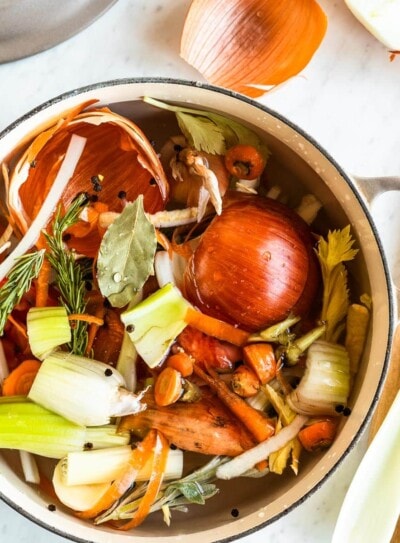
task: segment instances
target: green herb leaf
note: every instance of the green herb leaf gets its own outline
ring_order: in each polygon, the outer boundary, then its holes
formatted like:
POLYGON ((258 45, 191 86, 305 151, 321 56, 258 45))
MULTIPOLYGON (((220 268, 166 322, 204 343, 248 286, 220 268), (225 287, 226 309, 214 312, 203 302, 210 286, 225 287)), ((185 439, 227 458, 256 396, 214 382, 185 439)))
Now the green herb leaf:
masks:
POLYGON ((266 145, 256 133, 242 124, 232 119, 216 113, 171 105, 149 97, 144 97, 144 101, 154 106, 171 111, 175 112, 180 129, 192 147, 200 151, 204 151, 213 154, 223 155, 229 147, 238 144, 245 144, 252 145, 260 150, 266 160, 269 158, 270 152, 266 145))
POLYGON ((153 265, 157 242, 154 227, 148 219, 143 209, 143 197, 141 194, 134 203, 127 205, 119 217, 109 226, 101 242, 97 265, 98 282, 101 293, 105 296, 114 307, 123 307, 128 304, 147 279, 153 272, 153 265))
POLYGON ((8 317, 14 308, 19 302, 24 294, 29 290, 32 280, 37 277, 43 262, 44 254, 44 250, 28 253, 15 260, 15 264, 9 273, 6 281, 0 289, 0 335, 2 335, 8 317))
POLYGON ((175 490, 179 491, 189 503, 193 503, 201 505, 204 505, 206 500, 207 499, 215 495, 218 491, 216 485, 209 483, 205 483, 201 484, 197 481, 190 482, 179 482, 171 484, 168 489, 170 493, 175 490))
MULTIPOLYGON (((77 221, 84 205, 87 205, 87 200, 85 195, 81 193, 72 203, 64 215, 61 214, 61 206, 58 210, 54 219, 50 233, 43 231, 49 246, 49 250, 46 255, 51 265, 55 272, 55 281, 60 292, 61 296, 61 302, 66 309, 68 314, 84 313, 86 308, 85 298, 85 282, 82 269, 75 257, 75 253, 66 249, 63 240, 63 235, 65 231, 77 221)), ((71 342, 69 346, 71 352, 77 355, 84 355, 87 343, 87 323, 78 321, 72 331, 72 335, 71 342)))
POLYGON ((351 235, 349 225, 341 230, 329 231, 326 240, 321 238, 318 244, 317 255, 320 263, 324 287, 323 296, 323 305, 320 319, 326 323, 326 329, 324 339, 334 342, 338 340, 338 336, 343 328, 342 321, 346 316, 349 305, 349 294, 347 278, 347 270, 343 263, 353 259, 359 250, 353 248, 354 240, 351 235))

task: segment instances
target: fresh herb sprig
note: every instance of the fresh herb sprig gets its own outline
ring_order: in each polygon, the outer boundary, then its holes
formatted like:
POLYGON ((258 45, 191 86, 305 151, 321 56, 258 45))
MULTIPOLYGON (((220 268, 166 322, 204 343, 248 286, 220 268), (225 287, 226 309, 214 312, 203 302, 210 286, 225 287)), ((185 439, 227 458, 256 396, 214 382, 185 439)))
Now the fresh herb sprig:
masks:
MULTIPOLYGON (((188 504, 196 504, 201 505, 205 504, 206 500, 212 497, 219 492, 214 482, 216 479, 216 471, 218 467, 229 460, 229 457, 221 456, 216 456, 203 466, 184 477, 164 484, 159 493, 158 498, 151 507, 150 512, 162 510, 164 514, 164 520, 168 525, 170 521, 170 509, 186 510, 188 504)), ((125 520, 133 517, 147 488, 148 483, 144 483, 139 485, 123 499, 117 507, 113 506, 106 512, 96 519, 96 523, 98 524, 112 520, 125 520)))
POLYGON ((6 281, 0 289, 0 335, 3 334, 5 325, 8 317, 14 308, 19 302, 24 294, 29 290, 32 282, 38 275, 42 265, 44 257, 44 250, 28 253, 16 259, 14 266, 9 273, 6 281))
MULTIPOLYGON (((86 308, 85 295, 85 283, 82 269, 76 259, 73 251, 66 250, 63 239, 63 235, 67 229, 77 222, 83 206, 87 203, 87 198, 84 194, 80 194, 72 203, 63 216, 60 206, 57 211, 49 232, 43 232, 46 238, 49 250, 46 255, 51 265, 55 272, 55 282, 60 292, 60 300, 66 309, 68 314, 84 313, 86 308)), ((69 347, 72 353, 79 355, 84 355, 87 344, 87 324, 78 320, 72 331, 72 338, 69 347)))

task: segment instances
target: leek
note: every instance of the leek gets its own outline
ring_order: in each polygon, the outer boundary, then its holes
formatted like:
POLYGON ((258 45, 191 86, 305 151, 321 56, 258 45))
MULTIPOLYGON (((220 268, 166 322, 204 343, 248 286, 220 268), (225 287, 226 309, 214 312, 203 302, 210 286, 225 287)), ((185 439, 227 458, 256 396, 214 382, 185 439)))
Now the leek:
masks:
POLYGON ((29 310, 27 316, 27 332, 29 340, 29 345, 34 356, 40 360, 42 360, 56 348, 64 344, 71 342, 71 330, 66 309, 64 306, 59 306, 55 307, 34 307, 29 310))
POLYGON ((100 427, 88 428, 77 425, 33 402, 23 397, 0 397, 0 449, 11 449, 27 451, 42 456, 59 459, 74 451, 82 451, 86 446, 95 449, 100 446, 105 446, 109 447, 128 444, 130 434, 126 433, 117 434, 115 425, 100 427))
POLYGON ((31 400, 71 421, 84 426, 100 426, 109 423, 111 418, 139 412, 145 407, 140 401, 142 395, 136 395, 126 390, 124 378, 116 369, 104 363, 68 353, 55 352, 42 362, 41 366, 28 395, 31 400))
POLYGON ((330 343, 322 340, 314 342, 308 350, 306 362, 306 370, 298 386, 287 397, 288 402, 292 409, 299 413, 309 415, 333 415, 337 414, 335 407, 346 405, 350 390, 350 366, 348 353, 342 345, 330 343))
MULTIPOLYGON (((61 478, 64 484, 69 485, 89 485, 110 482, 120 477, 123 472, 126 468, 133 450, 130 445, 123 445, 123 446, 87 451, 71 452, 60 461, 61 465, 61 478)), ((178 449, 172 450, 171 448, 168 453, 168 457, 163 479, 176 479, 182 477, 183 467, 183 452, 178 449)), ((151 457, 139 472, 135 480, 138 481, 144 481, 149 480, 152 470, 152 465, 153 459, 151 457)))
POLYGON ((184 319, 188 308, 192 306, 184 298, 177 287, 169 283, 131 309, 121 313, 121 319, 125 326, 127 331, 139 354, 151 369, 161 363, 167 354, 171 345, 179 334, 187 325, 184 319))
POLYGON ((400 512, 400 427, 399 423, 400 415, 400 393, 399 391, 381 426, 369 447, 358 468, 345 497, 337 522, 331 543, 382 543, 399 541, 393 535, 400 512))

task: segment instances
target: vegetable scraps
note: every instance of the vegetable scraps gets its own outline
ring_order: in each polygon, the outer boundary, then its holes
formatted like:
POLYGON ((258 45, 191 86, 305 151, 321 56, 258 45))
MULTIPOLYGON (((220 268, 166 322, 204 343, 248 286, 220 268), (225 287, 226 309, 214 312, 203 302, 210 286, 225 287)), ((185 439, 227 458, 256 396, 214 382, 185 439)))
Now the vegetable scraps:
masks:
POLYGON ((185 22, 181 42, 181 57, 194 67, 210 82, 253 97, 259 97, 270 87, 282 83, 300 72, 306 67, 323 40, 327 26, 327 18, 316 0, 299 0, 295 2, 288 0, 257 0, 250 2, 243 0, 236 0, 232 2, 219 2, 215 0, 194 0, 191 4, 185 22))
POLYGON ((145 107, 170 110, 177 118, 180 133, 170 135, 168 157, 158 154, 139 127, 107 109, 77 108, 35 137, 9 176, 10 229, 23 238, 15 252, 6 245, 0 271, 4 274, 0 289, 2 392, 0 399, 0 447, 58 460, 50 486, 57 499, 81 518, 99 525, 110 521, 117 530, 133 530, 155 511, 161 510, 168 525, 175 510, 202 504, 219 492, 218 479, 261 477, 291 469, 296 475, 301 468, 301 453, 314 454, 322 447, 329 447, 340 430, 341 415, 347 415, 352 383, 366 341, 371 302, 366 294, 354 303, 346 264, 357 256, 349 226, 328 233, 314 232, 313 220, 323 204, 311 197, 312 211, 305 212, 304 198, 292 209, 278 199, 287 196, 281 187, 271 192, 267 182, 270 150, 254 130, 215 112, 174 106, 146 96, 145 107), (45 180, 47 195, 39 200, 41 220, 33 225, 34 203, 26 201, 28 192, 40 192, 36 167, 45 180), (108 140, 110 152, 107 165, 96 156, 108 140), (193 452, 204 461, 194 472, 189 468, 193 452), (62 159, 62 151, 70 138, 73 146, 62 159), (127 188, 124 167, 128 167, 132 180, 127 188), (60 163, 67 164, 68 178, 61 172, 60 163))

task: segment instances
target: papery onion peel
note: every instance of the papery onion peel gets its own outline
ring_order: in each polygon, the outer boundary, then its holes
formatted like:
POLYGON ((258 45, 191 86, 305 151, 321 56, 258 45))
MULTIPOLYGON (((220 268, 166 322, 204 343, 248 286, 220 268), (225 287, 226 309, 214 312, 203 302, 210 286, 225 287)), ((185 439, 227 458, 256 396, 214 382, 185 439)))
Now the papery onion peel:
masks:
MULTIPOLYGON (((163 210, 168 196, 168 183, 160 161, 151 144, 143 133, 132 121, 105 108, 81 111, 64 119, 54 120, 54 126, 48 127, 36 136, 24 152, 11 172, 7 200, 8 210, 12 221, 23 235, 39 211, 60 167, 71 135, 76 134, 86 138, 87 144, 73 176, 64 190, 61 201, 66 208, 78 193, 86 192, 91 200, 107 205, 109 211, 122 211, 126 201, 134 201, 139 194, 143 194, 146 212, 152 213, 163 210)), ((101 235, 96 228, 88 228, 90 235, 82 237, 72 235, 69 245, 86 256, 94 256, 97 251, 101 235)))
POLYGON ((266 90, 261 87, 268 87, 280 84, 303 70, 309 62, 321 43, 327 29, 327 18, 316 0, 233 0, 226 2, 215 0, 193 0, 186 18, 181 39, 181 57, 194 67, 211 83, 254 97, 262 96, 266 90))

